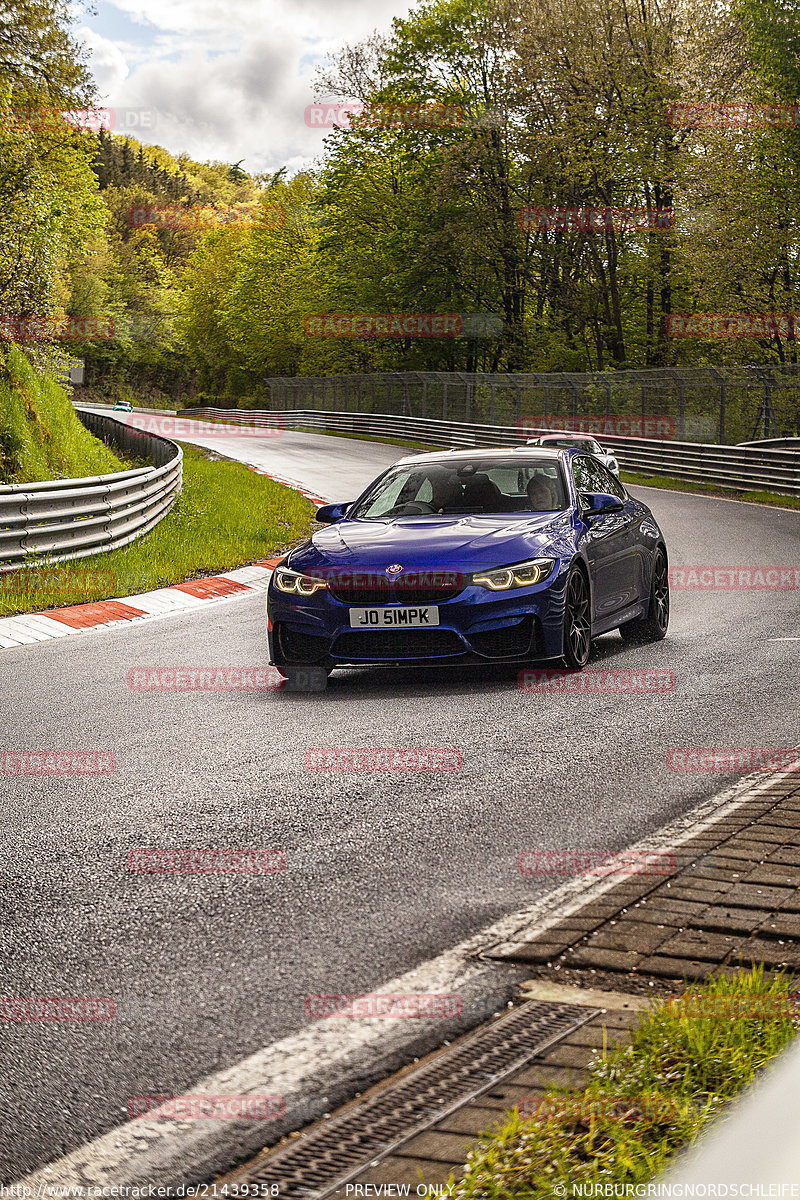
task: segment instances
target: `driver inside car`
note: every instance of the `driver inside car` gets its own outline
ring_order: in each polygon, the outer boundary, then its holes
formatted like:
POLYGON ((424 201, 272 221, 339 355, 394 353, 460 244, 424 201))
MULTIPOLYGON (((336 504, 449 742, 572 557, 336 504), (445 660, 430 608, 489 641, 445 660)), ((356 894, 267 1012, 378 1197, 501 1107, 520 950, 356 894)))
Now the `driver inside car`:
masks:
POLYGON ((552 489, 548 480, 543 474, 536 474, 529 481, 526 488, 531 510, 537 512, 552 511, 554 506, 552 489))
POLYGON ((458 479, 452 472, 442 471, 428 476, 432 492, 430 506, 433 512, 440 514, 447 512, 457 511, 461 501, 461 485, 458 479))

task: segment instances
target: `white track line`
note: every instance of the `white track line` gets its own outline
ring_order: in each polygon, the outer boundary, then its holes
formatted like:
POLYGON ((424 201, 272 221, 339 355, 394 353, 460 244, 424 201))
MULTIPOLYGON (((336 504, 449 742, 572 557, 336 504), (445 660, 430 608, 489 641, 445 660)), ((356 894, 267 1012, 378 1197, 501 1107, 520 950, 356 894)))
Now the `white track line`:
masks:
MULTIPOLYGON (((268 1129, 259 1121, 138 1119, 125 1124, 19 1181, 30 1188, 51 1185, 86 1187, 152 1185, 168 1186, 205 1181, 261 1148, 264 1143, 319 1116, 413 1056, 452 1034, 452 1029, 435 1021, 358 1020, 326 1020, 310 1025, 187 1089, 192 1094, 279 1094, 286 1098, 286 1118, 268 1129)), ((458 993, 464 1000, 464 1011, 485 1018, 514 992, 521 968, 516 968, 512 979, 509 969, 479 957, 501 944, 509 945, 524 934, 527 940, 612 888, 619 880, 582 877, 568 882, 526 908, 505 917, 442 954, 378 989, 382 993, 458 993)), ((675 849, 790 773, 789 769, 765 777, 753 773, 630 848, 630 852, 675 849)))

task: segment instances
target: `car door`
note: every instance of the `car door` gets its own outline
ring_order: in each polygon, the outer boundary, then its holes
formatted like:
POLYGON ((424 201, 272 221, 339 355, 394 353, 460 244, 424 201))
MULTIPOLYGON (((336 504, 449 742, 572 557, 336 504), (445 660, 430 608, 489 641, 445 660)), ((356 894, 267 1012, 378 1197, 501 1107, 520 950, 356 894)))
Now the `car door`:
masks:
POLYGON ((576 493, 601 492, 616 496, 624 504, 621 512, 581 518, 586 530, 585 542, 592 582, 593 624, 613 628, 613 616, 636 603, 639 598, 641 565, 638 545, 639 505, 627 496, 623 487, 598 459, 587 455, 575 455, 570 462, 576 493))

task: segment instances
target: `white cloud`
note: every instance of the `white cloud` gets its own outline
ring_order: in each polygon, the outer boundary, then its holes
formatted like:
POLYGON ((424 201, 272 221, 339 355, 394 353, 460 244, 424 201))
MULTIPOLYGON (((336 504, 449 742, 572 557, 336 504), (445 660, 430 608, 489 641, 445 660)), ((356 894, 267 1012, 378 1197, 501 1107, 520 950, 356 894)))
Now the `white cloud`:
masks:
POLYGON ((77 31, 77 37, 88 46, 91 52, 91 64, 93 74, 101 94, 112 94, 120 89, 129 72, 128 64, 122 48, 115 42, 97 33, 86 25, 77 31))
POLYGON ((312 101, 313 66, 308 58, 321 60, 344 44, 360 40, 379 28, 387 29, 394 15, 405 15, 409 6, 401 0, 290 0, 229 0, 223 5, 213 0, 115 0, 121 25, 129 28, 131 20, 148 33, 147 43, 135 45, 121 37, 118 42, 88 30, 94 74, 109 106, 155 111, 159 117, 151 135, 141 136, 176 153, 183 151, 198 159, 243 160, 249 171, 274 170, 285 164, 296 167, 307 164, 322 151, 323 133, 305 124, 305 109, 312 101))

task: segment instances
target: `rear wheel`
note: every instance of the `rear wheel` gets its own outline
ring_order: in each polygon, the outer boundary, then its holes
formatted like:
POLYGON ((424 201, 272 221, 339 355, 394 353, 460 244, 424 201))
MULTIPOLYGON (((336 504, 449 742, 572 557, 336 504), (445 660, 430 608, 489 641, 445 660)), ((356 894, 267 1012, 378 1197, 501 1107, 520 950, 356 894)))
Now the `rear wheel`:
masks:
POLYGON ((670 601, 667 561, 663 549, 659 548, 655 553, 649 602, 647 616, 624 624, 619 631, 625 642, 642 644, 662 640, 666 635, 669 623, 670 601))
POLYGON ((568 667, 575 669, 582 669, 588 661, 591 649, 591 630, 590 599, 588 583, 582 571, 576 568, 571 573, 567 582, 564 621, 564 659, 568 667))

